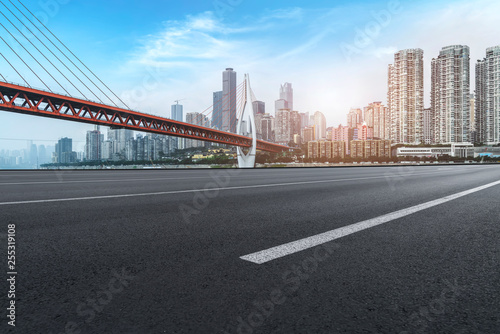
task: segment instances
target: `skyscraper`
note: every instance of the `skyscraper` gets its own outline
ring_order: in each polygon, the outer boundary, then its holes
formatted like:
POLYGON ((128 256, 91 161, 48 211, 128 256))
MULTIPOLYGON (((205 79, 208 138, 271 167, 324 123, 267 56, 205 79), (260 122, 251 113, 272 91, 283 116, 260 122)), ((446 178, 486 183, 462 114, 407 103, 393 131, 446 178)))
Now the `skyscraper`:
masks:
POLYGON ((133 136, 133 131, 128 129, 108 129, 108 139, 111 143, 110 157, 114 159, 123 160, 125 159, 125 152, 126 144, 133 136))
POLYGON ((394 64, 390 64, 388 70, 388 103, 389 113, 391 117, 391 138, 394 143, 413 144, 417 144, 422 141, 421 120, 421 115, 423 111, 423 78, 424 74, 423 59, 423 50, 419 49, 405 49, 394 54, 394 64))
POLYGON ((302 128, 308 127, 309 125, 310 115, 309 117, 309 112, 304 112, 306 113, 300 113, 301 127, 302 128))
POLYGON ((222 131, 236 133, 237 122, 236 117, 236 100, 237 98, 236 93, 236 89, 237 73, 231 68, 227 68, 223 73, 223 77, 222 116, 222 131))
POLYGON ((222 117, 223 113, 222 108, 222 103, 223 93, 222 91, 218 91, 213 93, 213 106, 212 123, 211 121, 212 127, 213 127, 219 130, 223 129, 222 128, 222 117))
MULTIPOLYGON (((88 161, 100 161, 103 156, 103 135, 101 134, 98 126, 96 126, 94 131, 87 131, 86 137, 85 154, 85 159, 88 161)), ((110 158, 107 155, 106 158, 110 158)))
POLYGON ((284 83, 280 88, 280 99, 285 100, 288 104, 284 107, 293 111, 293 91, 292 84, 290 83, 284 83))
POLYGON ((475 111, 475 117, 476 121, 475 128, 477 137, 475 141, 491 144, 500 144, 500 45, 486 49, 486 57, 482 60, 478 60, 476 67, 476 88, 475 111))
POLYGON ((324 140, 326 137, 326 119, 323 113, 316 111, 314 115, 315 136, 315 140, 324 140))
POLYGON ((177 102, 176 100, 176 104, 172 105, 171 108, 171 119, 177 121, 183 122, 183 105, 180 105, 178 100, 177 102))
MULTIPOLYGON (((183 105, 180 105, 178 100, 177 102, 176 100, 176 104, 172 105, 171 108, 171 119, 177 121, 183 122, 183 105)), ((173 149, 183 149, 184 147, 184 142, 185 144, 184 138, 181 138, 175 137, 172 139, 173 149)))
POLYGON ((72 151, 72 139, 70 138, 64 137, 66 138, 61 138, 56 145, 55 152, 56 159, 55 163, 72 163, 76 161, 76 153, 72 151))
POLYGON ((435 132, 434 139, 437 144, 459 143, 469 141, 470 124, 470 64, 469 47, 462 45, 453 45, 442 48, 438 57, 432 60, 432 68, 431 107, 435 125, 435 132))
POLYGON ((256 131, 257 139, 262 139, 262 120, 264 116, 265 112, 265 103, 262 101, 254 101, 253 104, 254 114, 256 127, 256 131))
POLYGON ((254 114, 265 114, 265 102, 261 101, 254 101, 253 104, 254 114))

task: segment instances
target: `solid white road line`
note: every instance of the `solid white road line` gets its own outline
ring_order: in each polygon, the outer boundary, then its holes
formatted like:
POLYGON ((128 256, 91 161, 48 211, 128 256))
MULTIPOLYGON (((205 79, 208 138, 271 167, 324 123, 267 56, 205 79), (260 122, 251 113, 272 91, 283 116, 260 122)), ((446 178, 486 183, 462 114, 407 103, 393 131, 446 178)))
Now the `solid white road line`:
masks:
POLYGON ((241 259, 252 262, 257 264, 261 264, 317 246, 343 237, 348 235, 368 229, 412 214, 456 199, 468 195, 500 184, 500 180, 485 185, 428 202, 374 218, 319 234, 271 248, 240 257, 241 259))
MULTIPOLYGON (((376 179, 400 178, 404 176, 396 174, 397 175, 388 175, 368 177, 325 180, 311 181, 305 181, 288 183, 268 184, 229 187, 211 188, 201 189, 183 190, 159 192, 147 193, 126 194, 110 195, 71 198, 47 199, 6 202, 0 202, 0 206, 7 205, 33 204, 40 203, 75 201, 121 198, 134 197, 151 196, 175 194, 203 192, 205 191, 210 192, 217 191, 262 188, 299 185, 310 184, 328 183, 348 181, 367 180, 376 179)), ((408 177, 411 176, 427 175, 432 174, 443 173, 443 171, 438 171, 436 172, 420 173, 408 175, 408 177)))

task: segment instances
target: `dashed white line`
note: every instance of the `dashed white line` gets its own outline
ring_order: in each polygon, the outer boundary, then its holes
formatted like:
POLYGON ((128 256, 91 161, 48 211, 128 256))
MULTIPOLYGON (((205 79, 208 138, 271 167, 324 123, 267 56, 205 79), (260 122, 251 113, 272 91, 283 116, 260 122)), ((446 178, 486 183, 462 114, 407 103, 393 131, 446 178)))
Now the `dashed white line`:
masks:
POLYGON ((500 184, 500 180, 475 188, 461 192, 428 202, 397 211, 381 216, 319 234, 257 252, 240 257, 241 259, 252 262, 257 264, 261 264, 317 246, 370 228, 401 218, 426 209, 448 202, 473 193, 495 186, 500 184))

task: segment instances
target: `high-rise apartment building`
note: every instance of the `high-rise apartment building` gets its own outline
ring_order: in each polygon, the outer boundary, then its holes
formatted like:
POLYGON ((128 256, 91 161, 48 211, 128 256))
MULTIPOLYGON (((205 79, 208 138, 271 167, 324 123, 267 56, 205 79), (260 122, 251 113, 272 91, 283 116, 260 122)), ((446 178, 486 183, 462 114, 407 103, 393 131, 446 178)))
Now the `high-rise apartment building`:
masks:
POLYGON ((470 123, 470 54, 468 46, 460 45, 453 45, 442 48, 438 57, 432 60, 432 68, 431 107, 434 119, 435 129, 434 139, 437 144, 460 143, 469 141, 470 123))
POLYGON ((475 119, 476 141, 491 144, 500 144, 500 45, 486 49, 486 56, 483 60, 479 60, 476 65, 476 87, 475 110, 475 119))
POLYGON ((433 115, 432 110, 431 108, 427 108, 423 110, 422 117, 422 123, 423 141, 426 145, 430 145, 434 143, 434 132, 435 134, 434 125, 434 119, 433 115))
POLYGON ((424 108, 423 89, 424 66, 423 65, 423 50, 419 49, 405 49, 394 54, 394 64, 390 64, 388 70, 388 106, 391 119, 391 138, 394 143, 417 144, 422 141, 421 116, 424 108))
POLYGON ((274 123, 275 119, 272 115, 268 114, 264 114, 262 117, 261 122, 262 140, 272 142, 274 142, 275 137, 274 132, 274 127, 275 129, 274 123))
POLYGON ((292 118, 291 120, 292 112, 288 109, 281 109, 276 111, 275 124, 275 130, 274 128, 275 136, 275 142, 280 143, 287 144, 291 139, 293 134, 292 131, 292 118))
POLYGON ((237 94, 236 89, 237 73, 231 68, 227 68, 223 73, 223 83, 222 110, 222 131, 236 133, 237 122, 236 117, 236 104, 237 94))
POLYGON ((357 127, 357 125, 362 123, 363 121, 363 119, 362 110, 358 108, 351 108, 348 114, 347 115, 347 126, 352 129, 357 127))
MULTIPOLYGON (((208 117, 207 116, 197 112, 186 113, 186 123, 197 125, 205 127, 210 128, 210 121, 208 117)), ((206 142, 202 141, 193 139, 186 139, 186 148, 200 147, 204 147, 206 142)))
POLYGON ((315 139, 315 128, 313 127, 306 127, 302 129, 301 132, 302 141, 305 143, 316 140, 315 139))
POLYGON ((373 102, 368 106, 364 108, 364 119, 368 127, 373 128, 373 134, 374 138, 381 139, 389 139, 390 135, 389 134, 390 125, 389 127, 390 120, 388 110, 388 108, 381 103, 383 102, 373 102))

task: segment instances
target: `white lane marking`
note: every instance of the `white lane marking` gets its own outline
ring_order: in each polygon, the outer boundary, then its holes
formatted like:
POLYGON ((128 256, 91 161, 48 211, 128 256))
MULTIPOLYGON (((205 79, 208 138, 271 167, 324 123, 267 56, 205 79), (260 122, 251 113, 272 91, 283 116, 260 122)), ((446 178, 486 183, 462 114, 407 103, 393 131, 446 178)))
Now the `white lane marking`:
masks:
MULTIPOLYGON (((149 196, 164 195, 184 193, 190 193, 208 191, 236 190, 241 189, 262 188, 269 187, 286 186, 307 184, 330 183, 335 182, 350 181, 376 179, 401 178, 401 175, 386 175, 380 176, 354 178, 350 178, 327 180, 309 181, 305 181, 289 183, 267 184, 259 185, 239 186, 231 187, 211 188, 199 189, 183 190, 160 192, 146 193, 126 194, 108 195, 84 197, 52 199, 33 200, 10 202, 0 202, 0 205, 34 204, 35 203, 60 202, 68 201, 89 200, 101 199, 120 198, 132 197, 149 196)), ((408 176, 416 176, 434 174, 442 173, 442 171, 412 174, 408 176)), ((486 169, 492 167, 482 167, 481 169, 486 169)))
MULTIPOLYGON (((242 186, 228 187, 197 189, 183 190, 160 192, 146 193, 128 194, 108 195, 85 197, 69 198, 49 199, 6 202, 0 202, 0 206, 5 205, 33 204, 38 203, 61 202, 70 201, 93 200, 100 199, 123 198, 132 197, 151 196, 175 194, 186 193, 191 193, 207 191, 213 192, 213 191, 236 190, 240 189, 263 188, 270 187, 287 186, 309 184, 327 183, 362 180, 396 178, 400 178, 400 175, 386 175, 380 176, 354 178, 349 178, 328 180, 308 181, 295 182, 289 183, 267 184, 242 186)), ((428 175, 430 174, 443 173, 438 171, 439 172, 434 172, 413 174, 410 176, 428 175)))
POLYGON ((404 209, 371 219, 360 222, 319 234, 281 245, 240 257, 241 259, 252 262, 257 264, 261 264, 317 246, 343 237, 352 234, 392 221, 435 206, 445 203, 470 194, 495 186, 500 184, 500 180, 482 186, 448 196, 404 209))

